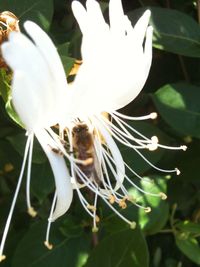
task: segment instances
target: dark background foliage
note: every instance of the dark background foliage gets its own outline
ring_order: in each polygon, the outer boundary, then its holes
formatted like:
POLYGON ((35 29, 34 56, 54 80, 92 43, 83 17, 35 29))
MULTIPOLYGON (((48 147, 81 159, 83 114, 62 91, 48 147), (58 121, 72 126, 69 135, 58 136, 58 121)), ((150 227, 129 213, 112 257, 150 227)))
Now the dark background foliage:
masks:
MULTIPOLYGON (((48 215, 50 207, 54 185, 52 174, 48 163, 39 146, 36 142, 34 148, 33 167, 31 187, 33 203, 38 212, 38 216, 34 219, 29 217, 26 212, 25 191, 25 183, 21 188, 5 249, 7 260, 1 263, 2 267, 99 267, 191 267, 200 265, 200 248, 199 244, 200 228, 200 119, 200 7, 196 1, 188 0, 123 0, 124 11, 134 23, 144 9, 150 8, 152 12, 151 23, 154 28, 154 38, 153 61, 149 77, 143 91, 131 104, 124 108, 123 112, 132 115, 142 115, 154 111, 158 112, 158 118, 150 123, 143 122, 133 125, 147 136, 157 135, 163 143, 173 145, 187 144, 188 148, 186 152, 176 152, 159 149, 145 154, 150 161, 158 166, 169 168, 176 166, 182 171, 180 176, 167 176, 154 170, 130 150, 122 148, 123 156, 133 169, 138 171, 141 175, 154 179, 154 184, 141 183, 142 188, 152 192, 158 192, 162 189, 168 196, 168 200, 162 201, 157 198, 141 195, 132 187, 130 191, 141 198, 141 202, 152 206, 152 212, 147 214, 141 210, 130 205, 123 212, 126 216, 137 221, 137 228, 132 230, 114 214, 100 200, 99 207, 101 219, 99 232, 95 236, 91 231, 92 221, 83 210, 75 193, 73 203, 68 213, 54 223, 52 229, 51 240, 54 245, 53 250, 47 250, 43 244, 48 215)), ((9 10, 19 17, 21 28, 24 21, 28 19, 35 21, 47 31, 57 46, 67 74, 73 65, 75 58, 80 58, 80 46, 81 36, 77 25, 71 11, 71 1, 61 0, 1 0, 0 11, 9 10)), ((3 68, 0 72, 0 128, 0 234, 2 234, 4 226, 17 181, 21 165, 25 140, 24 130, 10 119, 11 109, 9 98, 9 77, 3 68)), ((101 2, 106 18, 108 0, 101 2)))

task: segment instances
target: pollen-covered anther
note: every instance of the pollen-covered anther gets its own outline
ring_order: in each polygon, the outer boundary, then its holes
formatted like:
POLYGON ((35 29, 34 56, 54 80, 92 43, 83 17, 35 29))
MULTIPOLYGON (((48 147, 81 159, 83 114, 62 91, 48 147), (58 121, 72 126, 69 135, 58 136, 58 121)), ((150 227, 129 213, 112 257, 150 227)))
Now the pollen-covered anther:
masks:
POLYGON ((0 255, 0 262, 1 262, 6 259, 6 256, 4 255, 0 255))
POLYGON ((127 207, 127 205, 124 199, 123 199, 119 201, 119 207, 123 208, 121 209, 126 209, 127 207))
POLYGON ((180 147, 183 151, 186 151, 187 150, 187 146, 183 145, 180 147))
POLYGON ((99 228, 95 226, 95 227, 92 228, 92 232, 95 233, 97 233, 99 230, 99 228))
POLYGON ((109 199, 110 204, 114 204, 116 200, 114 195, 111 195, 110 194, 109 199))
POLYGON ((178 168, 175 168, 176 174, 179 175, 180 175, 181 172, 180 171, 178 168))
POLYGON ((99 215, 98 217, 96 214, 95 219, 96 223, 99 223, 100 221, 99 215))
POLYGON ((144 211, 147 213, 151 212, 151 207, 146 207, 145 206, 144 211))
POLYGON ((156 112, 152 112, 150 115, 151 120, 152 119, 156 119, 158 115, 157 114, 156 112))
POLYGON ((130 227, 131 229, 135 229, 136 227, 136 221, 135 223, 134 221, 130 223, 130 227))
POLYGON ((151 143, 149 144, 147 144, 147 149, 148 147, 149 151, 153 151, 157 149, 158 147, 158 140, 157 136, 152 136, 151 139, 151 143))
POLYGON ((165 193, 161 192, 160 191, 159 196, 160 196, 162 200, 166 200, 167 199, 167 195, 165 193))
POLYGON ((87 207, 88 209, 94 211, 92 212, 96 211, 96 207, 92 205, 87 205, 87 207))
POLYGON ((53 248, 53 245, 48 242, 49 241, 44 241, 44 245, 50 250, 54 249, 53 248))
POLYGON ((27 211, 30 216, 34 218, 35 216, 36 218, 37 213, 33 207, 29 207, 27 211))

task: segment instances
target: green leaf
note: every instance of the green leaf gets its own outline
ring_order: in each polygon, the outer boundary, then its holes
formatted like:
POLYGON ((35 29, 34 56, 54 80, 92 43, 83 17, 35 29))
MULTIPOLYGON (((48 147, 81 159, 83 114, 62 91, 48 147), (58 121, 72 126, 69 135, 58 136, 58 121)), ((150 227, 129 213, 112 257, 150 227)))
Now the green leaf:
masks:
POLYGON ((61 58, 62 63, 67 76, 69 74, 75 62, 75 59, 69 56, 69 47, 70 43, 68 42, 63 44, 59 46, 58 47, 58 52, 61 58))
MULTIPOLYGON (((200 57, 200 29, 199 25, 193 18, 186 14, 176 10, 164 8, 154 7, 150 7, 151 13, 151 18, 150 23, 154 29, 153 44, 156 48, 186 56, 195 57, 200 57)), ((129 17, 134 21, 136 16, 141 15, 144 11, 144 9, 140 9, 129 13, 129 17)))
POLYGON ((46 30, 48 30, 50 26, 53 14, 53 0, 44 0, 46 1, 40 0, 19 0, 21 1, 13 0, 3 0, 5 1, 1 1, 1 10, 4 11, 10 11, 14 13, 19 19, 21 24, 21 26, 23 22, 27 20, 31 20, 35 22, 45 29, 46 30))
POLYGON ((184 135, 189 135, 195 137, 200 137, 200 107, 199 103, 200 95, 200 88, 186 83, 178 83, 176 84, 168 84, 160 88, 152 97, 155 104, 160 114, 167 123, 178 132, 184 135))
POLYGON ((200 265, 200 247, 196 239, 190 237, 186 239, 181 239, 178 237, 176 237, 176 244, 181 251, 191 260, 195 263, 199 265, 200 265))
POLYGON ((6 103, 5 108, 8 114, 13 121, 20 126, 20 127, 25 128, 24 124, 21 121, 12 104, 12 100, 11 97, 8 97, 8 99, 6 103))
POLYGON ((83 267, 124 267, 148 267, 149 258, 147 246, 144 238, 141 231, 139 229, 131 230, 129 229, 112 234, 102 240, 92 252, 89 257, 87 264, 83 267))
POLYGON ((53 191, 54 187, 54 178, 49 162, 48 163, 47 161, 42 164, 32 164, 31 175, 31 190, 36 198, 41 202, 53 191))
MULTIPOLYGON (((133 196, 140 205, 151 208, 151 212, 147 213, 142 208, 138 208, 138 222, 140 225, 143 231, 148 234, 153 234, 161 230, 167 222, 169 213, 169 206, 166 200, 162 200, 161 197, 157 196, 152 196, 141 192, 136 188, 132 187, 129 191, 130 195, 133 196)), ((157 176, 153 176, 151 177, 144 177, 142 181, 139 186, 143 190, 149 193, 158 194, 161 192, 165 194, 166 194, 167 188, 166 183, 166 179, 165 177, 157 176)))
POLYGON ((0 69, 0 93, 5 103, 6 102, 7 102, 10 91, 10 85, 9 87, 10 80, 10 76, 7 75, 5 70, 4 69, 0 69))
MULTIPOLYGON (((7 139, 12 145, 17 152, 23 157, 24 155, 24 151, 26 140, 27 139, 24 132, 24 134, 19 134, 11 136, 8 136, 7 139)), ((47 159, 42 149, 36 139, 34 141, 34 146, 32 160, 33 163, 39 163, 37 164, 43 163, 47 161, 47 159)))
POLYGON ((191 222, 187 220, 185 221, 184 221, 176 223, 175 227, 179 228, 180 230, 184 232, 188 232, 194 234, 200 234, 200 224, 191 222))
POLYGON ((19 242, 12 261, 12 267, 20 267, 24 266, 29 267, 56 267, 54 266, 64 267, 68 266, 73 267, 82 267, 85 262, 87 258, 89 246, 89 241, 86 235, 80 236, 75 238, 63 237, 58 229, 59 223, 52 224, 51 238, 51 242, 53 243, 53 250, 48 250, 44 245, 44 241, 47 223, 46 221, 42 223, 38 223, 31 227, 29 231, 25 235, 23 239, 19 242))

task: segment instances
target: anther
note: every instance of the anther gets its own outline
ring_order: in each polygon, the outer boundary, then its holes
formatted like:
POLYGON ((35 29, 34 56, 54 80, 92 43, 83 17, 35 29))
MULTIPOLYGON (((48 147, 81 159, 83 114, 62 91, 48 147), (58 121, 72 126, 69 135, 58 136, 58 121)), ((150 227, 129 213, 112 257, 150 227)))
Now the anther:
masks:
POLYGON ((181 172, 180 171, 178 168, 175 168, 176 174, 179 175, 180 175, 181 172))
POLYGON ((110 194, 109 199, 110 204, 114 204, 115 202, 115 198, 112 194, 111 196, 110 194))
POLYGON ((53 245, 48 242, 49 241, 44 241, 44 245, 50 250, 54 249, 53 248, 53 245))
POLYGON ((4 255, 0 255, 0 262, 1 262, 6 259, 6 256, 4 255))
POLYGON ((87 208, 93 211, 97 211, 96 210, 95 206, 91 205, 87 205, 87 208))
POLYGON ((158 140, 157 136, 152 136, 151 139, 152 143, 148 144, 147 143, 147 148, 151 151, 153 151, 157 149, 158 147, 158 140))
POLYGON ((98 230, 98 226, 97 228, 96 226, 92 228, 92 232, 95 233, 97 233, 99 229, 98 230))
POLYGON ((96 223, 99 223, 100 221, 100 219, 96 214, 95 219, 96 223))
POLYGON ((150 115, 151 120, 152 119, 156 119, 157 117, 157 113, 156 112, 152 112, 150 115))
POLYGON ((162 200, 166 200, 167 199, 167 195, 165 193, 161 192, 160 191, 159 196, 160 196, 162 200))
POLYGON ((151 212, 151 207, 146 207, 145 206, 144 211, 147 213, 151 212))
POLYGON ((125 201, 124 200, 120 200, 119 203, 119 207, 123 208, 121 209, 126 209, 127 207, 127 205, 125 201))
POLYGON ((131 229, 135 229, 136 227, 136 221, 135 223, 134 221, 130 223, 130 227, 131 229))
POLYGON ((37 213, 33 207, 29 207, 27 211, 30 216, 34 218, 35 216, 36 218, 37 213))
POLYGON ((187 150, 187 146, 183 145, 180 147, 183 151, 186 151, 187 150))

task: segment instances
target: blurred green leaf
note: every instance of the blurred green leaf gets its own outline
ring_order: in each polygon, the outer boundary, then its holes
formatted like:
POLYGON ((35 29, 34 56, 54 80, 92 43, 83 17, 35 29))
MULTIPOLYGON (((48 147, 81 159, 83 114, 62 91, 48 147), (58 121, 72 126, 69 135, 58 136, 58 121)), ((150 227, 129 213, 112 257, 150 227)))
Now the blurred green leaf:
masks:
POLYGON ((64 69, 66 73, 66 75, 68 75, 72 68, 75 62, 75 59, 69 56, 69 47, 70 43, 68 42, 58 46, 58 52, 61 58, 61 60, 63 64, 64 69))
POLYGON ((44 0, 46 1, 40 0, 22 0, 18 1, 14 0, 3 0, 5 1, 1 1, 1 11, 10 11, 14 13, 19 19, 21 24, 21 26, 23 22, 27 20, 31 20, 35 22, 45 29, 46 30, 48 30, 50 26, 53 14, 53 0, 44 0))
POLYGON ((129 229, 131 230, 126 230, 115 233, 110 235, 102 240, 92 252, 89 257, 87 263, 84 267, 114 267, 148 267, 149 258, 147 246, 144 238, 142 232, 138 229, 133 230, 129 229))
POLYGON ((51 241, 53 244, 53 250, 48 250, 44 245, 45 233, 46 231, 47 223, 42 223, 38 223, 32 226, 29 231, 25 234, 23 239, 19 241, 17 248, 14 255, 12 263, 12 267, 20 267, 24 266, 29 267, 56 267, 54 266, 64 267, 68 266, 73 267, 82 267, 86 261, 89 247, 89 241, 87 236, 80 236, 75 238, 63 237, 58 229, 59 222, 52 225, 51 237, 51 241))
POLYGON ((200 107, 199 103, 200 95, 200 88, 186 83, 177 83, 175 84, 168 84, 162 87, 153 95, 152 94, 152 98, 160 114, 166 122, 178 132, 184 135, 189 135, 195 137, 200 137, 200 107))
POLYGON ((10 90, 9 81, 10 78, 6 73, 5 69, 0 69, 0 93, 5 103, 6 102, 7 102, 10 90))
POLYGON ((138 208, 138 222, 143 230, 148 234, 153 234, 161 230, 167 222, 169 213, 169 206, 166 200, 162 200, 161 197, 148 195, 148 193, 153 194, 158 194, 161 192, 165 194, 166 194, 167 188, 166 183, 166 179, 165 177, 157 176, 153 176, 151 177, 144 177, 139 186, 147 193, 140 192, 137 188, 131 187, 129 191, 130 195, 133 196, 136 201, 137 202, 141 205, 145 207, 149 207, 151 208, 151 212, 147 213, 142 208, 138 208))
POLYGON ((199 265, 200 265, 200 247, 196 239, 194 238, 189 237, 186 239, 181 239, 178 237, 176 237, 176 244, 181 251, 191 260, 195 263, 199 265))
MULTIPOLYGON (((8 135, 7 140, 11 143, 14 148, 22 157, 24 156, 24 152, 26 140, 27 139, 24 132, 24 134, 20 134, 9 136, 8 135)), ((46 162, 47 159, 42 149, 36 139, 34 141, 33 155, 32 158, 32 162, 34 163, 38 163, 38 164, 46 162)))
POLYGON ((200 224, 192 222, 191 222, 187 220, 188 221, 184 221, 176 223, 175 227, 179 228, 180 230, 184 232, 188 232, 194 234, 199 234, 200 236, 200 224))
POLYGON ((49 162, 45 161, 47 162, 45 162, 41 164, 34 164, 32 165, 31 176, 31 190, 36 197, 41 203, 52 191, 53 193, 54 185, 54 178, 49 162))

